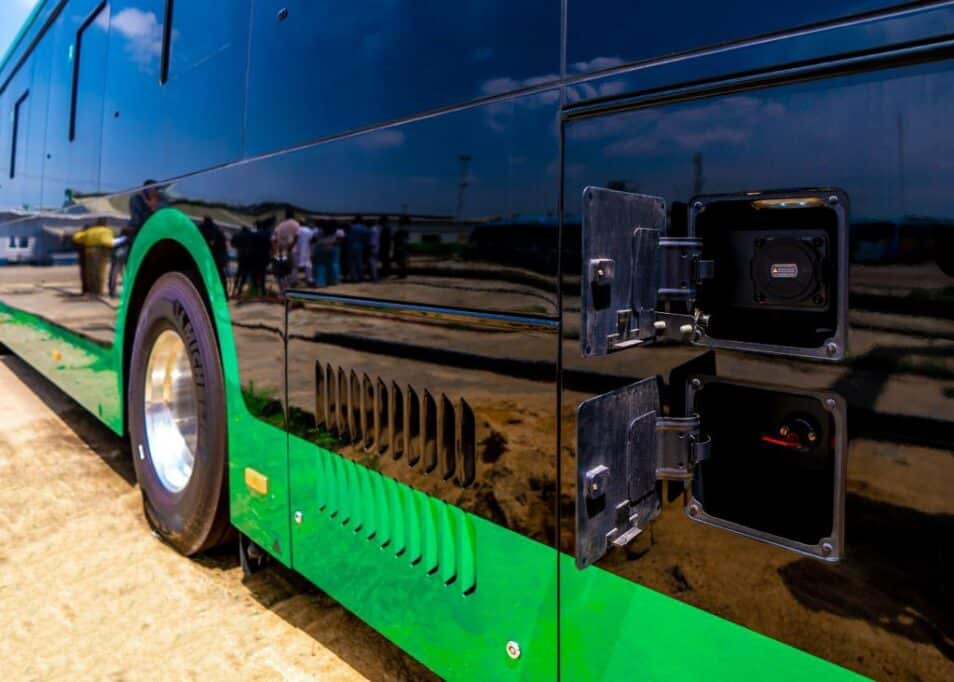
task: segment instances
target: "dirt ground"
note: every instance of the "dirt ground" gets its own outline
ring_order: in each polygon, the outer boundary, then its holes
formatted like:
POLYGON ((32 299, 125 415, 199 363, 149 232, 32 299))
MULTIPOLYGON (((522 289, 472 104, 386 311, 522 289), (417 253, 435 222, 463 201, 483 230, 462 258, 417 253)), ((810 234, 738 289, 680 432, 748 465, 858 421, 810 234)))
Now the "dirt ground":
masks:
POLYGON ((0 355, 0 653, 6 679, 96 679, 405 680, 432 679, 432 674, 323 593, 282 567, 272 566, 250 578, 244 578, 232 546, 190 562, 152 536, 141 514, 140 496, 125 444, 39 375, 12 355, 0 355))

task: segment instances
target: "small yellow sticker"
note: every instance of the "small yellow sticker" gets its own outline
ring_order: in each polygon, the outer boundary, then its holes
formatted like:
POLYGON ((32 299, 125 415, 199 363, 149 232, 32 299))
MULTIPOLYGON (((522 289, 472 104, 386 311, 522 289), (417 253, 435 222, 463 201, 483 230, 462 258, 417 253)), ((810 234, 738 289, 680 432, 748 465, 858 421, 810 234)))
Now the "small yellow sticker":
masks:
POLYGON ((62 353, 58 350, 53 350, 51 354, 53 360, 57 362, 61 361, 62 359, 62 353))
POLYGON ((244 471, 244 477, 247 487, 254 492, 265 496, 268 492, 268 477, 261 473, 247 466, 244 471))

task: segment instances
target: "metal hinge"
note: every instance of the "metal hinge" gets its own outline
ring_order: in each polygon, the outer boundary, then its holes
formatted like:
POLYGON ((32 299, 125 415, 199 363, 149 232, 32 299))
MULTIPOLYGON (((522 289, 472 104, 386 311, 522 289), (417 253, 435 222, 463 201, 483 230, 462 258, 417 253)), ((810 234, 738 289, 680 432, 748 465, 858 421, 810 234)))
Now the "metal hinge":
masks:
POLYGON ((602 355, 663 337, 690 340, 698 328, 695 316, 687 312, 672 312, 666 309, 672 303, 679 303, 685 311, 693 310, 698 285, 714 276, 715 262, 703 258, 701 239, 693 237, 672 237, 663 235, 666 225, 665 205, 660 198, 593 188, 586 188, 583 231, 584 281, 582 296, 582 348, 584 356, 602 355))
POLYGON ((661 266, 657 291, 658 301, 684 301, 690 304, 694 303, 696 295, 696 287, 704 281, 713 277, 715 273, 715 261, 702 258, 702 240, 694 237, 660 237, 658 242, 659 258, 661 266))
MULTIPOLYGON (((648 228, 638 228, 633 231, 633 278, 628 306, 616 309, 616 327, 607 337, 608 350, 619 350, 655 338, 667 337, 683 340, 691 336, 695 329, 695 316, 656 310, 660 302, 682 302, 690 310, 695 303, 697 287, 715 274, 715 261, 702 258, 701 240, 694 238, 680 238, 662 237, 659 230, 648 228)), ((588 262, 589 285, 598 297, 601 290, 607 291, 604 297, 612 305, 609 289, 613 286, 617 265, 612 258, 595 258, 588 262)))
POLYGON ((695 467, 710 456, 711 440, 700 433, 700 419, 698 415, 682 418, 665 417, 656 419, 656 437, 657 453, 656 476, 657 480, 668 480, 687 481, 692 479, 695 467))

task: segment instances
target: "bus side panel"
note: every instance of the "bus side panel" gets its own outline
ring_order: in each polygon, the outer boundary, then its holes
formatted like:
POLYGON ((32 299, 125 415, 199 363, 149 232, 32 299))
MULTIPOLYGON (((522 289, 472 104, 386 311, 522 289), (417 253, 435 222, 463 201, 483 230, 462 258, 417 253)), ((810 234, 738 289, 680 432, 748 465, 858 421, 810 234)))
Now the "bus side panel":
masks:
POLYGON ((556 550, 406 486, 292 435, 290 442, 290 465, 294 471, 295 508, 302 512, 301 521, 293 526, 296 569, 407 652, 446 678, 458 680, 556 679, 556 550))
POLYGON ((570 73, 592 73, 624 63, 654 60, 667 56, 789 31, 808 26, 843 21, 858 21, 857 17, 881 12, 900 3, 896 0, 844 0, 834 3, 823 0, 785 0, 773 3, 772 12, 765 12, 760 0, 738 0, 730 4, 695 2, 677 4, 654 3, 636 8, 627 0, 598 0, 586 3, 567 2, 566 60, 570 73))
POLYGON ((853 680, 862 678, 851 672, 752 630, 682 603, 660 592, 628 581, 596 566, 579 571, 572 556, 561 554, 561 630, 560 665, 562 678, 570 680, 596 679, 735 680, 773 679, 789 680, 853 680))
MULTIPOLYGON (((584 186, 596 185, 665 198, 669 231, 685 235, 692 197, 791 188, 834 187, 846 194, 850 204, 848 354, 838 363, 751 352, 715 350, 715 365, 719 379, 774 384, 777 388, 840 395, 847 403, 848 434, 844 557, 830 564, 691 520, 682 494, 663 500, 662 514, 630 545, 612 548, 595 566, 579 571, 567 561, 562 582, 563 663, 568 671, 578 667, 572 642, 589 643, 594 610, 607 611, 622 624, 630 622, 627 610, 648 588, 875 678, 945 679, 951 671, 954 627, 950 573, 954 510, 950 491, 954 478, 951 378, 954 374, 951 311, 951 249, 954 134, 949 123, 954 106, 954 68, 948 59, 903 66, 871 65, 854 73, 720 91, 718 83, 692 97, 654 92, 648 103, 636 99, 603 115, 568 117, 565 124, 565 223, 578 231, 584 186), (632 581, 630 596, 620 600, 624 580, 632 581), (600 569, 620 577, 611 581, 600 569)), ((582 358, 575 332, 580 326, 579 297, 564 295, 564 388, 561 415, 568 454, 563 459, 564 496, 576 500, 575 439, 578 404, 615 386, 582 386, 573 375, 584 370, 625 382, 656 375, 668 379, 708 351, 687 343, 662 343, 629 349, 598 358, 582 358)), ((749 470, 707 483, 725 488, 737 501, 769 500, 747 526, 783 505, 792 519, 813 517, 821 505, 832 506, 832 495, 814 495, 765 470, 776 459, 768 453, 749 470)), ((646 625, 619 627, 618 649, 607 651, 609 669, 642 676, 658 659, 633 653, 652 646, 670 652, 675 642, 648 617, 646 625)), ((573 506, 567 506, 562 520, 564 551, 573 554, 573 506)), ((776 663, 800 674, 817 664, 782 653, 776 663)), ((752 416, 742 404, 724 414, 742 425, 752 416)), ((580 261, 564 264, 565 284, 580 276, 580 261)), ((686 606, 682 619, 694 636, 695 611, 686 606)), ((680 642, 694 659, 700 650, 684 637, 680 642)), ((780 426, 767 419, 762 433, 778 434, 780 426)), ((746 644, 737 645, 761 650, 761 639, 746 644)))
POLYGON ((120 381, 111 347, 98 344, 88 338, 73 333, 45 318, 25 312, 0 301, 0 342, 6 346, 54 383, 119 435, 123 432, 122 400, 119 390, 120 381))

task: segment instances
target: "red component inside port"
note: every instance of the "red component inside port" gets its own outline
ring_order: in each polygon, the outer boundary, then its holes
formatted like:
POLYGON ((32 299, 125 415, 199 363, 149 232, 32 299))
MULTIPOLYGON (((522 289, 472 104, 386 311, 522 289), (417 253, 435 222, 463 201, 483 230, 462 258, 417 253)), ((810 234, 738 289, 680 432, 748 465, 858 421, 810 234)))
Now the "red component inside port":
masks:
POLYGON ((760 440, 763 442, 787 448, 798 448, 802 447, 800 440, 797 435, 797 434, 790 432, 785 439, 767 435, 761 436, 760 440))

